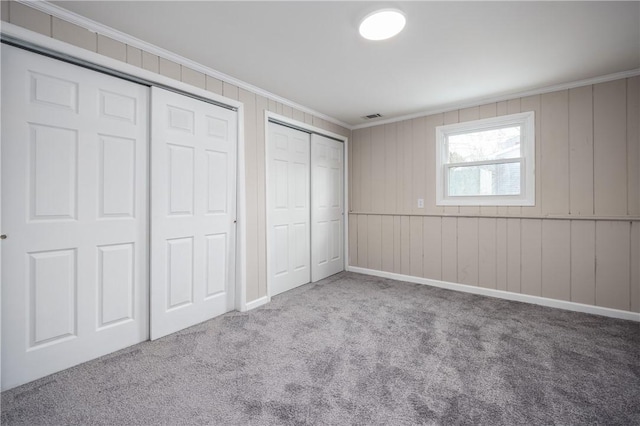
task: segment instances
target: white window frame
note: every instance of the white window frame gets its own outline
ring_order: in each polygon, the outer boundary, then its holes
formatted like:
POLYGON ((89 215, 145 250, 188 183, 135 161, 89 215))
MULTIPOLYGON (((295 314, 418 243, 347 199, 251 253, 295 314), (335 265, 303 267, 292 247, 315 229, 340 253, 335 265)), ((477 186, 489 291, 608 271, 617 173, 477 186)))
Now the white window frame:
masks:
POLYGON ((445 206, 535 206, 535 116, 534 111, 522 113, 446 125, 436 127, 436 205, 445 206), (454 166, 470 165, 501 164, 508 162, 521 162, 521 193, 517 195, 490 195, 448 196, 448 169, 454 166), (448 150, 446 144, 449 136, 513 126, 522 126, 522 131, 520 144, 521 156, 517 158, 459 163, 448 163, 448 150))

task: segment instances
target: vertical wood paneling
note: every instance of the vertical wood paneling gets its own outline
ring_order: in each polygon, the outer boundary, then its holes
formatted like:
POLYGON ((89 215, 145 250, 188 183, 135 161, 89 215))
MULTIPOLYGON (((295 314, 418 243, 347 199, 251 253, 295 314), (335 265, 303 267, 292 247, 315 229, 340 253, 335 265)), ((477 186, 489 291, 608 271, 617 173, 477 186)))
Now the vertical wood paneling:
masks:
POLYGON ((357 225, 358 229, 357 234, 357 266, 359 267, 368 268, 368 215, 358 215, 357 225))
MULTIPOLYGON (((459 123, 459 117, 458 110, 453 110, 455 111, 450 111, 443 114, 443 124, 445 125, 459 123)), ((459 212, 459 208, 456 206, 443 206, 443 210, 445 214, 456 214, 459 212)), ((443 270, 443 276, 444 274, 444 268, 443 270)))
POLYGON ((507 291, 520 293, 521 289, 521 219, 507 219, 507 291))
POLYGON ((152 54, 142 50, 142 56, 141 60, 143 69, 157 73, 159 72, 159 60, 158 56, 152 54))
POLYGON ((239 98, 239 90, 238 86, 225 82, 223 82, 223 96, 236 100, 240 99, 239 98))
POLYGON ((312 124, 313 126, 313 116, 311 114, 307 113, 305 113, 304 122, 307 124, 312 124))
POLYGON ((128 45, 126 47, 126 62, 131 65, 133 65, 139 68, 142 68, 142 50, 128 45))
POLYGON ((16 1, 7 1, 3 0, 2 2, 4 11, 6 14, 5 5, 8 9, 8 16, 3 17, 4 20, 9 20, 12 24, 20 26, 47 36, 51 36, 52 27, 51 16, 47 14, 16 1))
MULTIPOLYGON (((51 36, 55 39, 60 40, 93 52, 97 52, 97 34, 84 28, 53 16, 51 19, 51 36)), ((20 3, 14 2, 10 2, 10 16, 13 22, 15 13, 14 6, 20 3)), ((32 29, 38 31, 35 27, 32 29)))
POLYGON ((181 78, 184 83, 189 84, 195 87, 202 89, 206 89, 206 76, 202 73, 185 66, 181 66, 181 78))
POLYGON ((627 175, 626 171, 627 161, 626 118, 626 80, 621 80, 594 85, 594 106, 594 198, 596 215, 625 215, 627 211, 627 175))
POLYGON ((394 244, 394 273, 402 273, 402 253, 401 246, 402 248, 401 229, 401 216, 393 216, 393 222, 394 244))
POLYGON ((413 127, 411 119, 401 122, 402 132, 402 141, 404 158, 403 177, 403 213, 410 213, 415 202, 413 198, 414 191, 413 170, 413 127))
POLYGON ((381 220, 382 236, 382 255, 381 268, 383 271, 394 272, 394 225, 393 216, 382 216, 381 220))
POLYGON ((426 132, 426 118, 422 117, 411 120, 412 124, 413 152, 413 175, 414 183, 413 187, 412 212, 416 214, 424 213, 424 208, 417 208, 417 198, 425 199, 426 173, 427 166, 425 168, 426 154, 425 144, 426 132))
POLYGON ((541 220, 522 220, 521 225, 521 293, 537 296, 541 296, 541 233, 541 220))
POLYGON ((358 220, 359 216, 351 213, 348 217, 349 223, 349 253, 348 266, 358 266, 357 260, 358 258, 358 220))
POLYGON ((360 147, 361 161, 360 168, 361 172, 360 183, 360 209, 365 212, 372 212, 372 158, 371 135, 371 128, 365 128, 360 131, 360 147))
POLYGON ((344 207, 350 212, 354 210, 353 205, 353 195, 354 191, 353 184, 353 169, 354 165, 353 142, 353 135, 350 131, 348 135, 347 146, 347 165, 348 169, 345 174, 346 183, 348 188, 347 201, 347 205, 344 207))
POLYGON ((500 116, 507 115, 508 113, 508 102, 506 101, 501 101, 496 103, 496 116, 500 116))
POLYGON ((478 285, 482 287, 497 289, 497 239, 498 235, 497 228, 497 220, 492 218, 482 218, 478 220, 478 259, 479 257, 478 266, 478 285))
POLYGON ((569 121, 570 187, 569 191, 570 199, 570 214, 575 215, 593 215, 593 106, 592 102, 593 94, 592 86, 586 86, 569 90, 569 121))
POLYGON ((568 90, 544 94, 541 98, 540 126, 541 130, 540 140, 541 162, 537 169, 541 175, 541 206, 543 214, 569 214, 569 147, 567 142, 569 134, 568 121, 568 90))
POLYGON ((376 213, 381 213, 385 211, 385 153, 384 126, 376 126, 371 128, 372 169, 371 167, 372 179, 371 197, 372 199, 372 211, 376 213))
POLYGON ((411 234, 410 217, 408 216, 401 216, 401 258, 401 273, 407 275, 411 275, 411 245, 410 232, 411 234))
POLYGON ((419 277, 423 276, 423 220, 421 217, 413 216, 410 219, 410 250, 411 254, 410 264, 411 266, 410 271, 410 275, 419 277))
MULTIPOLYGON (((521 105, 521 98, 515 98, 517 99, 507 100, 507 114, 514 114, 519 113, 523 111, 521 105)), ((510 206, 506 207, 499 207, 497 211, 504 213, 505 211, 509 215, 517 215, 521 214, 521 207, 517 206, 510 206)))
POLYGON ((459 283, 464 284, 478 286, 478 218, 458 218, 458 241, 457 278, 459 283))
POLYGON ((362 163, 363 159, 361 141, 361 131, 357 130, 353 132, 353 133, 350 143, 352 150, 352 167, 350 171, 351 181, 351 191, 349 195, 352 210, 356 212, 363 211, 361 202, 362 188, 361 184, 362 170, 362 163))
POLYGON ((571 221, 571 301, 591 305, 595 304, 595 221, 571 221))
POLYGON ((507 289, 507 219, 499 218, 496 224, 496 289, 506 291, 507 289))
POLYGON ((381 270, 382 266, 382 233, 381 216, 377 215, 369 215, 368 220, 368 268, 376 270, 381 270))
MULTIPOLYGON (((258 249, 258 253, 259 291, 261 296, 266 295, 266 280, 267 276, 266 265, 266 255, 267 245, 266 238, 267 232, 266 219, 266 215, 259 212, 266 212, 266 167, 265 122, 264 112, 268 107, 268 99, 262 96, 256 96, 255 113, 254 119, 256 138, 256 172, 258 183, 256 190, 257 205, 258 211, 257 219, 258 239, 257 243, 258 249)), ((245 103, 245 109, 251 106, 245 103)))
MULTIPOLYGON (((596 227, 596 305, 617 309, 630 310, 630 222, 619 222, 597 221, 596 227)), ((636 258, 633 263, 638 263, 636 258)))
MULTIPOLYGON (((252 267, 248 267, 246 272, 247 286, 247 301, 255 300, 261 297, 258 248, 258 215, 257 196, 258 178, 257 169, 258 165, 257 150, 256 115, 256 99, 255 94, 245 90, 241 90, 239 94, 241 102, 245 105, 244 111, 245 115, 244 119, 245 123, 245 180, 246 184, 245 188, 246 204, 246 257, 247 265, 252 265, 252 267)), ((264 291, 266 295, 266 285, 264 291)))
POLYGON ((292 118, 300 122, 304 123, 304 112, 297 109, 293 109, 292 114, 292 118))
POLYGON ((442 222, 442 280, 449 282, 458 282, 457 271, 457 253, 458 249, 457 244, 457 218, 443 217, 442 222))
POLYGON ((541 173, 542 168, 541 159, 541 119, 541 98, 539 94, 521 99, 521 111, 524 112, 533 111, 535 115, 535 145, 536 149, 535 162, 535 186, 536 184, 535 193, 535 206, 529 207, 521 207, 520 210, 523 215, 537 215, 541 214, 541 188, 542 184, 541 173))
POLYGON ((396 200, 397 196, 396 192, 397 174, 397 127, 396 123, 391 123, 384 126, 384 149, 385 155, 384 162, 384 200, 383 211, 387 213, 394 213, 397 211, 396 200))
POLYGON ((627 171, 628 201, 628 215, 640 215, 640 76, 627 79, 627 171))
POLYGON ((9 1, 0 1, 0 20, 7 22, 10 22, 9 11, 9 1))
POLYGON ((293 108, 287 105, 283 105, 282 110, 282 115, 289 118, 293 118, 293 108))
MULTIPOLYGON (((97 53, 104 55, 123 62, 126 62, 127 56, 127 45, 121 42, 102 35, 98 33, 97 40, 97 53)), ((204 80, 204 76, 202 73, 203 78, 204 80)))
POLYGON ((436 142, 435 131, 436 127, 443 124, 443 114, 437 114, 426 117, 425 152, 426 160, 426 175, 425 198, 425 213, 438 214, 443 212, 444 210, 442 206, 436 206, 436 175, 435 171, 436 157, 436 142))
POLYGON ((161 57, 159 59, 159 73, 164 76, 180 81, 181 77, 181 65, 177 63, 161 57))
MULTIPOLYGON (((497 103, 491 103, 489 104, 479 106, 479 118, 482 119, 496 117, 497 113, 497 103)), ((497 212, 497 206, 480 206, 479 210, 481 215, 495 215, 497 212)), ((506 102, 504 106, 506 110, 506 102)))
POLYGON ((205 86, 206 90, 217 94, 222 95, 222 81, 216 78, 207 75, 206 78, 205 86))
POLYGON ((268 110, 271 112, 277 112, 277 103, 276 101, 272 99, 268 99, 268 110))
POLYGON ((566 220, 562 221, 558 220, 546 220, 542 222, 542 296, 545 297, 560 300, 571 300, 571 222, 566 220))
POLYGON ((396 206, 395 213, 406 213, 405 207, 405 197, 404 176, 405 172, 404 167, 404 152, 405 148, 404 139, 404 121, 396 123, 396 180, 395 184, 396 202, 396 206))
POLYGON ((425 278, 440 280, 442 279, 441 271, 442 263, 441 249, 442 241, 441 231, 442 233, 441 217, 427 217, 429 216, 423 218, 423 272, 425 278))
POLYGON ((640 233, 640 223, 634 221, 631 225, 631 270, 630 307, 633 312, 640 312, 640 233))

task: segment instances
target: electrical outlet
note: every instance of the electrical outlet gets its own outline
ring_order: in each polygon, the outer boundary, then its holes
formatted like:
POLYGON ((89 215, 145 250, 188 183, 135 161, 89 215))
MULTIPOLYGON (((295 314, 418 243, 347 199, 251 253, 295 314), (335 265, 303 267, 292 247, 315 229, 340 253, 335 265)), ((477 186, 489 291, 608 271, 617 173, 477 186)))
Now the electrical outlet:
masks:
POLYGON ((418 199, 417 200, 417 207, 420 208, 424 208, 424 199, 420 198, 418 199))

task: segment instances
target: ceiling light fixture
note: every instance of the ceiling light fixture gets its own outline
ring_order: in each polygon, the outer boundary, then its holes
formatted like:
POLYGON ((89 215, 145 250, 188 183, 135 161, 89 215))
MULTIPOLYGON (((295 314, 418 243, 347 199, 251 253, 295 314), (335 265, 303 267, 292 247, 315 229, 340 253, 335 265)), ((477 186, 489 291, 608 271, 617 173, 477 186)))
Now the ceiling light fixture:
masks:
POLYGON ((360 24, 359 29, 360 35, 366 39, 375 41, 388 39, 398 34, 404 27, 406 23, 405 15, 399 10, 395 9, 383 9, 371 13, 364 17, 360 24))

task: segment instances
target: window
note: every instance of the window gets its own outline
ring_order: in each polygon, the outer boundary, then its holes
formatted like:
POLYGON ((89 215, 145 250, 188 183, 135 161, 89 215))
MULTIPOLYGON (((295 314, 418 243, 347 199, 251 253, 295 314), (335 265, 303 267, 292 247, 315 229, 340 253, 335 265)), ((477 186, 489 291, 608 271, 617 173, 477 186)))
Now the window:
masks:
POLYGON ((436 127, 436 163, 437 205, 498 205, 531 206, 535 204, 535 145, 534 112, 517 114, 436 127))

